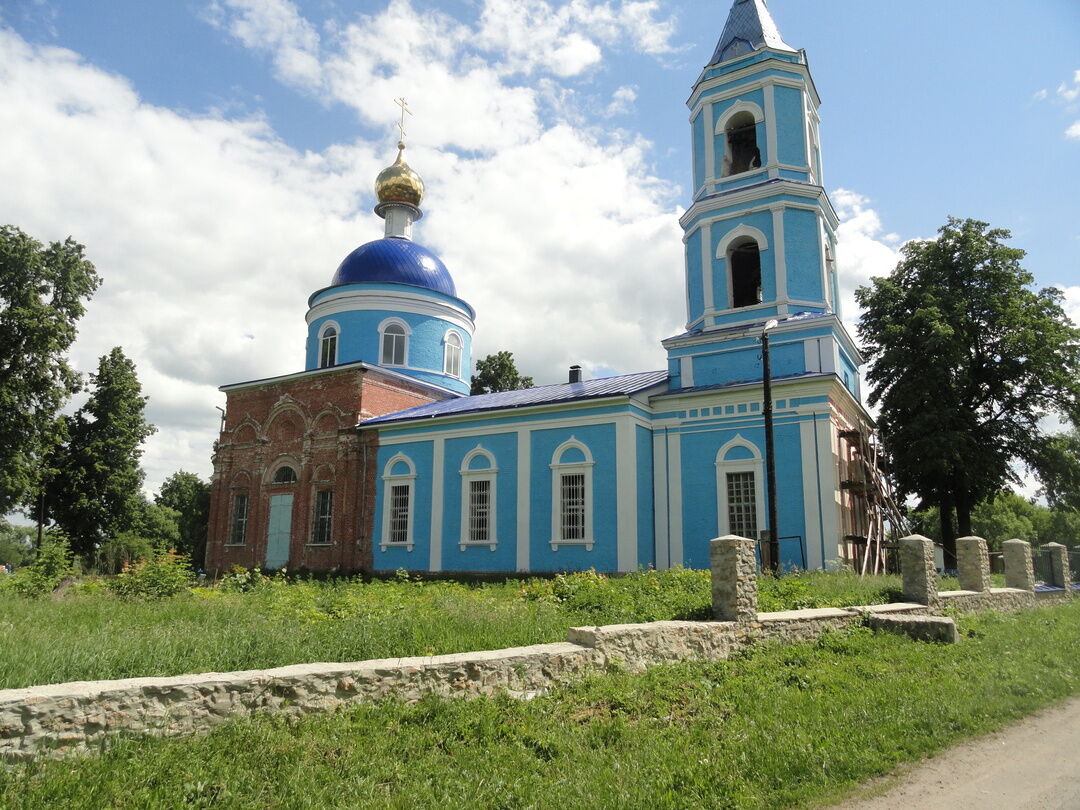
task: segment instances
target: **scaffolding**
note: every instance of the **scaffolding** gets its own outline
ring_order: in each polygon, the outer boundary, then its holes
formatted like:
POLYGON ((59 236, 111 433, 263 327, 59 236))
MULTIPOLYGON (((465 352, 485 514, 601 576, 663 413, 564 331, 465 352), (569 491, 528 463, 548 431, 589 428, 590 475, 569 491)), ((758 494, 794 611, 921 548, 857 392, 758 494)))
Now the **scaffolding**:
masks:
POLYGON ((892 480, 888 474, 885 454, 876 430, 864 423, 856 428, 838 431, 841 495, 845 524, 843 533, 845 558, 861 575, 886 573, 896 569, 895 545, 890 539, 908 534, 907 520, 897 501, 892 480))

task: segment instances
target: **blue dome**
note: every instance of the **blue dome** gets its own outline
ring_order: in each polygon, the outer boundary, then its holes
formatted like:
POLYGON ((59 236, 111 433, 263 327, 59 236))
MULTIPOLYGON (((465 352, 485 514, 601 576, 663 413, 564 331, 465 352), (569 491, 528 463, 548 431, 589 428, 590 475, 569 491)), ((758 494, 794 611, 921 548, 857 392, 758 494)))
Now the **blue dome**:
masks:
POLYGON ((330 286, 354 283, 397 283, 426 288, 457 298, 455 283, 443 262, 429 250, 408 239, 389 237, 370 242, 360 246, 350 253, 338 267, 330 286))

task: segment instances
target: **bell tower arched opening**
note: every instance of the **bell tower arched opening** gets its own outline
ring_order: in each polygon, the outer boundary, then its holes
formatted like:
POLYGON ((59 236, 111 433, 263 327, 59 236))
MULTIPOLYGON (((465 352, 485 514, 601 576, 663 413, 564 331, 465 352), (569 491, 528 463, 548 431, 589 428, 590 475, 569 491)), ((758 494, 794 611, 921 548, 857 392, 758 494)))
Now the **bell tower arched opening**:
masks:
POLYGON ((731 117, 725 128, 725 141, 726 147, 723 168, 723 177, 738 174, 761 167, 761 155, 757 140, 757 125, 753 114, 748 111, 743 111, 731 117))
POLYGON ((736 308, 752 306, 762 303, 762 286, 760 248, 757 242, 751 238, 747 237, 734 242, 729 249, 727 258, 730 270, 731 307, 736 308))

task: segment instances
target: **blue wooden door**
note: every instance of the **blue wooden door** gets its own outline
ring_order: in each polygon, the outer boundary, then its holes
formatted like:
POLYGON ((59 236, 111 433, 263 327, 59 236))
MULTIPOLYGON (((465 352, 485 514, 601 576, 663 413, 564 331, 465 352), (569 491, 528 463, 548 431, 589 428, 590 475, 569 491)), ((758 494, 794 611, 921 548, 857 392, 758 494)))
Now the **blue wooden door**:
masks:
POLYGON ((291 523, 293 500, 293 494, 271 495, 270 502, 270 513, 265 568, 275 570, 286 567, 288 563, 291 534, 291 523))

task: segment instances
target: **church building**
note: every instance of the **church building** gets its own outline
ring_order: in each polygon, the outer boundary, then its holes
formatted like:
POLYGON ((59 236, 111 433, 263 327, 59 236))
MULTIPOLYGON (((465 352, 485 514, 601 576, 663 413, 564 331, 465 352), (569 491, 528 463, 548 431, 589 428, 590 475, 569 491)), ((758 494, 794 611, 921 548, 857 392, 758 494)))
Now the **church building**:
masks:
POLYGON ((439 257, 411 240, 423 192, 422 182, 400 155, 377 180, 378 212, 386 221, 385 238, 361 246, 344 259, 329 285, 309 298, 306 370, 295 375, 224 386, 228 404, 215 454, 211 522, 206 567, 212 574, 234 564, 329 570, 476 572, 632 571, 644 567, 708 567, 709 539, 731 533, 758 539, 768 527, 762 337, 769 336, 780 561, 783 565, 817 569, 839 559, 845 536, 863 534, 860 502, 846 484, 852 439, 870 428, 858 391, 861 356, 839 318, 835 254, 837 218, 822 184, 817 92, 804 54, 784 42, 763 0, 735 0, 718 45, 689 97, 694 197, 684 217, 686 326, 682 333, 663 339, 667 368, 602 379, 583 379, 575 366, 564 384, 468 397, 474 316, 439 257))

